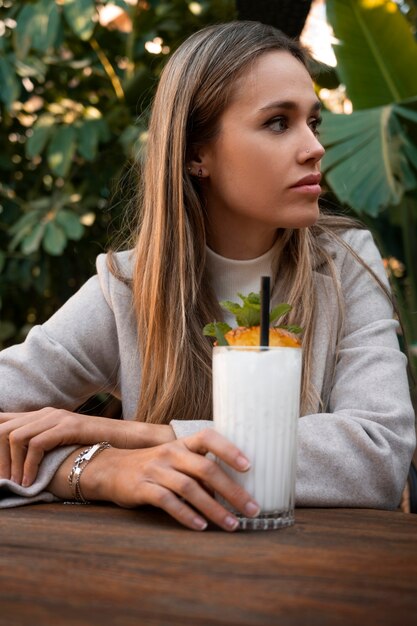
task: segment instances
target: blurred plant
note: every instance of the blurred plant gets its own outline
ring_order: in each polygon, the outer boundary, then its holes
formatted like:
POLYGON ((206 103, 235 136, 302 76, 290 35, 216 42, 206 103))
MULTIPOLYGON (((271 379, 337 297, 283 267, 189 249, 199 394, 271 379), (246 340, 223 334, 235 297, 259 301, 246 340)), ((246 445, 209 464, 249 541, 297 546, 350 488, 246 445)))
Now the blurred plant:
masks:
POLYGON ((234 0, 205 0, 200 2, 140 0, 0 0, 0 140, 3 147, 0 158, 0 347, 22 340, 31 326, 49 317, 92 273, 96 255, 108 245, 109 231, 118 231, 135 183, 128 173, 146 138, 146 112, 159 74, 168 54, 185 37, 208 23, 226 21, 235 17, 234 0))
POLYGON ((327 17, 338 43, 333 46, 338 61, 336 70, 354 110, 351 114, 324 113, 325 121, 321 138, 326 148, 323 166, 327 183, 338 199, 353 209, 374 233, 385 256, 397 258, 405 270, 400 275, 395 271, 390 271, 408 340, 412 348, 417 344, 417 95, 417 44, 414 38, 413 16, 405 2, 395 3, 389 0, 327 0, 327 17), (400 9, 409 14, 407 19, 400 9))

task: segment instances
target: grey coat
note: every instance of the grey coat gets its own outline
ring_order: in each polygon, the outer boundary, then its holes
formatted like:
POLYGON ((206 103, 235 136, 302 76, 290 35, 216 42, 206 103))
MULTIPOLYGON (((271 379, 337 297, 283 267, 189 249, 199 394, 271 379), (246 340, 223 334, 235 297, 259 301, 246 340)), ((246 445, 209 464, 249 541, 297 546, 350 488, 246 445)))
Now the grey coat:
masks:
MULTIPOLYGON (((331 251, 344 296, 346 315, 342 340, 336 352, 336 329, 339 319, 337 301, 330 277, 320 267, 315 270, 318 305, 318 314, 314 337, 313 384, 325 402, 324 413, 316 405, 312 413, 301 417, 299 421, 296 505, 304 506, 395 508, 399 503, 415 445, 414 414, 410 400, 406 371, 406 359, 399 349, 396 332, 398 324, 393 318, 391 305, 369 273, 339 244, 323 241, 323 245, 331 251)), ((23 344, 14 346, 0 353, 0 410, 4 412, 26 411, 51 406, 74 410, 93 394, 102 391, 109 392, 121 399, 124 419, 133 419, 140 382, 140 370, 136 345, 136 332, 130 289, 107 270, 105 254, 97 258, 97 273, 54 315, 43 325, 34 327, 23 344)), ((55 471, 74 447, 70 446, 46 455, 34 486, 25 488, 0 478, 0 507, 8 507, 38 501, 53 501, 55 497, 45 490, 55 471)), ((350 230, 343 237, 386 284, 386 278, 381 259, 368 231, 350 230)), ((176 421, 170 422, 178 438, 213 424, 205 421, 176 421)), ((118 254, 118 262, 128 276, 131 271, 131 258, 128 252, 118 254)))

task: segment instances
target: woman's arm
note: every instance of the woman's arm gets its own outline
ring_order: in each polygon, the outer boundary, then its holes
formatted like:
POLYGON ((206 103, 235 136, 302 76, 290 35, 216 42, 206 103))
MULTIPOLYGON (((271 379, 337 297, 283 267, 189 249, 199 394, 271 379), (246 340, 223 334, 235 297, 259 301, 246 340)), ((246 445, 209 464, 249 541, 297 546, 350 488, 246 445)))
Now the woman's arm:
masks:
MULTIPOLYGON (((119 380, 119 344, 117 327, 110 300, 103 290, 106 286, 105 279, 95 275, 43 325, 33 327, 23 344, 13 346, 0 352, 0 411, 10 413, 35 412, 46 407, 58 407, 70 412, 75 410, 95 393, 108 392, 120 397, 119 380)), ((66 446, 49 453, 41 463, 37 480, 27 489, 10 480, 10 452, 4 458, 4 450, 8 440, 8 433, 3 431, 2 475, 0 479, 0 508, 19 505, 41 500, 50 500, 52 496, 45 489, 57 468, 74 448, 66 446)), ((128 301, 130 293, 125 285, 117 283, 117 298, 128 301)))
POLYGON ((8 413, 0 414, 0 478, 6 478, 25 487, 30 486, 36 478, 41 463, 46 453, 56 448, 73 444, 84 445, 93 444, 97 441, 107 441, 114 447, 124 449, 145 448, 166 443, 176 438, 170 425, 149 424, 133 421, 126 421, 94 416, 87 416, 60 409, 48 407, 37 411, 22 413, 8 413))
MULTIPOLYGON (((236 447, 213 430, 205 430, 195 435, 151 448, 138 450, 105 449, 87 464, 79 479, 83 497, 88 500, 101 500, 114 502, 120 506, 129 508, 145 504, 150 504, 161 508, 184 525, 195 530, 204 530, 209 520, 227 531, 234 531, 239 523, 236 517, 215 500, 212 492, 216 491, 236 509, 251 517, 259 514, 259 507, 246 491, 229 478, 214 460, 205 456, 209 451, 238 471, 246 471, 250 466, 249 462, 236 447)), ((61 498, 67 499, 72 498, 68 477, 75 459, 80 450, 76 450, 62 464, 48 487, 49 491, 61 498)))

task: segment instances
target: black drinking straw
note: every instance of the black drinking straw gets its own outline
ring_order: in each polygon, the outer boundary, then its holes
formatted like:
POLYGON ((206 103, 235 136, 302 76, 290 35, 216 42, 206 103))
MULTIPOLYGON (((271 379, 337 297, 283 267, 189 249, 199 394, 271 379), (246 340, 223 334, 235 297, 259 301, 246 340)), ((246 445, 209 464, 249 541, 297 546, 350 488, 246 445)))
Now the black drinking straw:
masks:
POLYGON ((270 276, 261 276, 261 314, 260 337, 260 346, 269 346, 269 326, 270 304, 270 276))

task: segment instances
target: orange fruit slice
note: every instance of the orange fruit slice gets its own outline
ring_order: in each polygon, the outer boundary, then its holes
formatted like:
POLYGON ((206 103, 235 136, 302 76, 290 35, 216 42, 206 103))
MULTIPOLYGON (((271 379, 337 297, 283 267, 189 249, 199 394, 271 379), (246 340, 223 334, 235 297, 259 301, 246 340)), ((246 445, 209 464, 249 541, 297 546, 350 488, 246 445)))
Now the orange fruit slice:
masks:
MULTIPOLYGON (((260 326, 253 326, 251 327, 238 327, 227 332, 224 336, 230 346, 260 346, 260 326)), ((301 341, 296 335, 282 328, 272 328, 269 329, 269 345, 272 347, 290 347, 297 348, 301 347, 301 341)))

